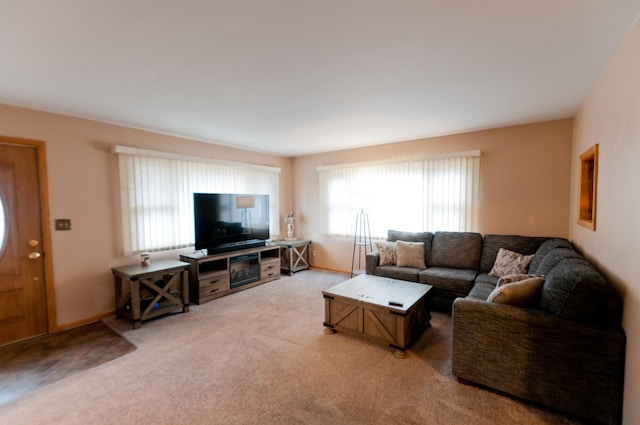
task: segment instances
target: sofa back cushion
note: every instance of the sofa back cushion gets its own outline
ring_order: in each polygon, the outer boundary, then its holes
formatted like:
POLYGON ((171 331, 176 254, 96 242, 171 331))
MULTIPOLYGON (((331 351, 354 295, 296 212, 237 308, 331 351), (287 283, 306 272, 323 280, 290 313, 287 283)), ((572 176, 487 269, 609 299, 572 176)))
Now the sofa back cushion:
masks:
POLYGON ((606 301, 599 306, 594 315, 594 321, 605 324, 609 326, 621 326, 623 305, 621 297, 610 284, 607 287, 606 301))
POLYGON ((607 302, 608 288, 608 283, 600 273, 584 259, 564 259, 554 267, 546 277, 542 290, 540 304, 542 308, 551 312, 562 318, 580 321, 594 321, 600 318, 607 302))
POLYGON ((387 241, 392 242, 402 241, 411 242, 424 242, 424 253, 425 265, 429 263, 429 259, 430 257, 433 233, 429 232, 410 232, 394 230, 388 230, 387 241))
POLYGON ((480 233, 470 232, 436 232, 433 236, 433 240, 431 246, 431 255, 428 263, 430 267, 441 267, 474 270, 478 270, 481 249, 482 247, 482 237, 480 233))
MULTIPOLYGON (((480 261, 480 272, 489 272, 493 268, 499 249, 502 248, 525 255, 529 255, 534 254, 543 243, 550 238, 544 237, 536 237, 513 235, 497 235, 492 234, 485 235, 482 241, 482 251, 480 261)), ((530 266, 528 271, 532 270, 530 266)))
POLYGON ((550 273, 553 268, 564 259, 583 259, 582 255, 578 253, 573 249, 567 248, 562 247, 553 249, 546 254, 542 260, 539 265, 535 270, 530 266, 529 271, 530 273, 538 275, 546 275, 550 273))
POLYGON ((544 258, 550 251, 556 248, 563 248, 574 249, 573 245, 568 240, 560 238, 552 238, 543 242, 536 251, 533 259, 530 265, 530 269, 529 270, 533 273, 537 269, 544 258))

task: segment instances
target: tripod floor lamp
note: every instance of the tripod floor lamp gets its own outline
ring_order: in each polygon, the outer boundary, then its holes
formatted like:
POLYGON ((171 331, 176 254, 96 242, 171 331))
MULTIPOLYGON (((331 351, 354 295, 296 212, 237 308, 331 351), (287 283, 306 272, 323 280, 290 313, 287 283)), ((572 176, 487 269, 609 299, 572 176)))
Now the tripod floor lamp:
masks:
POLYGON ((355 274, 361 274, 365 272, 363 264, 366 266, 366 254, 373 251, 371 237, 368 214, 365 210, 370 207, 370 194, 352 194, 352 203, 358 211, 356 218, 351 273, 351 278, 355 274), (356 250, 357 252, 357 268, 356 265, 356 250))

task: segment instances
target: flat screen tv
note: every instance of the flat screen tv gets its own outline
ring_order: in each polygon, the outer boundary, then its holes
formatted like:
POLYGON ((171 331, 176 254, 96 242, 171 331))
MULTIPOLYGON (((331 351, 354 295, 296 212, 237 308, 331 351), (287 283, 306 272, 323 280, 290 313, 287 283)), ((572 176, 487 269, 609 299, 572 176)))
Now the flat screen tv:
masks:
POLYGON ((212 254, 260 246, 264 246, 266 240, 270 238, 269 227, 269 195, 242 194, 202 193, 194 193, 195 250, 202 250, 206 249, 208 254, 212 254))

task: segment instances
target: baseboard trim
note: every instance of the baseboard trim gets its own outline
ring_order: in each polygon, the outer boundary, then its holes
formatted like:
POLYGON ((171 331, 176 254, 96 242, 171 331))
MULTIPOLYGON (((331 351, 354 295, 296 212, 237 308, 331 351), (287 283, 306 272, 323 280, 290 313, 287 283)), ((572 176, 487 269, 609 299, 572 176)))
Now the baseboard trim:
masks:
POLYGON ((56 326, 52 333, 56 333, 68 330, 82 326, 100 321, 102 319, 115 313, 115 309, 111 311, 105 312, 100 314, 89 317, 78 321, 66 323, 66 324, 56 326))
POLYGON ((348 270, 337 269, 319 266, 314 265, 309 267, 312 269, 315 269, 327 271, 342 273, 346 274, 350 274, 351 272, 348 270))

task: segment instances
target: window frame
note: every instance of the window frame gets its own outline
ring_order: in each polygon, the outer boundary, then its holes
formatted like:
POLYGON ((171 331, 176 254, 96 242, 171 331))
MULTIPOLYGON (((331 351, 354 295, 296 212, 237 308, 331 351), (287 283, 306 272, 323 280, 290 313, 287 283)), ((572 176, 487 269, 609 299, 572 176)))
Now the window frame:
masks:
POLYGON ((579 156, 579 182, 578 217, 577 223, 583 227, 593 231, 596 231, 597 193, 598 169, 598 144, 594 144, 579 156))

